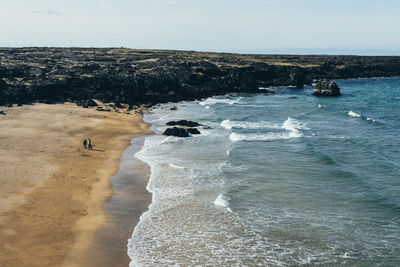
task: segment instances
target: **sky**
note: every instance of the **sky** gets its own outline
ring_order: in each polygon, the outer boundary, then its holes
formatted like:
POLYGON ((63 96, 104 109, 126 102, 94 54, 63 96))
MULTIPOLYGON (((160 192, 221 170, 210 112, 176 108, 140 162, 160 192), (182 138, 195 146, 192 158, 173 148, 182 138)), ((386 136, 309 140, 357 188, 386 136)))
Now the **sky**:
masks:
POLYGON ((71 47, 122 47, 142 49, 170 49, 223 52, 250 53, 321 54, 396 55, 400 55, 400 0, 235 0, 100 0, 0 0, 0 47, 41 46, 71 47))

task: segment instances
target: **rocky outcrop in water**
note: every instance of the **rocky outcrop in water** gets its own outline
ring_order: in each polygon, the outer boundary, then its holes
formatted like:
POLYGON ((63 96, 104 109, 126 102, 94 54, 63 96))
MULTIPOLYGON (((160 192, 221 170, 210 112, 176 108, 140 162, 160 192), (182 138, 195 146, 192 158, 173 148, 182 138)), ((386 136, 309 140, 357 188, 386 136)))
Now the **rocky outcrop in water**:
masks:
POLYGON ((331 80, 324 79, 317 81, 317 82, 313 92, 313 95, 318 96, 339 96, 340 94, 340 89, 338 85, 333 81, 331 80))
POLYGON ((187 128, 188 132, 191 134, 196 134, 194 135, 201 134, 201 132, 196 128, 187 128))
POLYGON ((172 126, 178 125, 180 126, 193 127, 197 127, 202 125, 197 122, 185 120, 180 120, 178 121, 171 121, 166 123, 167 125, 172 126))
POLYGON ((342 79, 347 78, 391 76, 400 75, 400 57, 321 56, 265 55, 248 55, 221 53, 202 53, 191 51, 147 50, 92 48, 0 48, 0 103, 4 105, 12 103, 28 103, 41 101, 49 103, 66 102, 75 102, 83 106, 89 106, 83 100, 97 99, 103 102, 115 102, 124 103, 130 106, 146 103, 150 104, 191 100, 230 93, 250 93, 259 92, 260 87, 266 88, 272 86, 297 86, 310 85, 314 79, 342 79))
POLYGON ((164 131, 163 135, 181 137, 189 137, 193 134, 200 134, 200 132, 198 129, 194 128, 182 128, 175 127, 171 128, 168 128, 164 131))

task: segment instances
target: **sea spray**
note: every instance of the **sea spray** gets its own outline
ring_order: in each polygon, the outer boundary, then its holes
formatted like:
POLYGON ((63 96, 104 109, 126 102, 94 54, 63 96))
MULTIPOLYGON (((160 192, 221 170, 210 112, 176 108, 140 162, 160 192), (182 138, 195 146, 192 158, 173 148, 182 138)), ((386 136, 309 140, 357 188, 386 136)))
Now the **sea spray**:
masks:
POLYGON ((232 105, 238 103, 239 103, 242 98, 240 97, 235 99, 221 98, 214 97, 210 97, 205 100, 200 102, 199 104, 203 106, 211 106, 217 104, 225 104, 232 105))

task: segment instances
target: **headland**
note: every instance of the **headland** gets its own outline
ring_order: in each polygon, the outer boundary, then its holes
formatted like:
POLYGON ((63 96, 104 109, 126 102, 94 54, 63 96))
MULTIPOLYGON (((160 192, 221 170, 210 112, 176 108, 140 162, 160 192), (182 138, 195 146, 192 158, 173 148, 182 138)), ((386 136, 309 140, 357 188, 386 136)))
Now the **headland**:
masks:
POLYGON ((118 102, 133 105, 147 103, 152 104, 172 101, 191 100, 230 93, 250 93, 259 92, 259 87, 286 86, 298 86, 309 85, 318 79, 339 79, 400 76, 400 56, 346 56, 310 55, 258 55, 162 50, 141 50, 117 48, 0 48, 0 100, 3 104, 16 103, 24 104, 41 101, 49 103, 62 102, 74 102, 84 106, 88 104, 83 100, 98 99, 104 102, 118 102))

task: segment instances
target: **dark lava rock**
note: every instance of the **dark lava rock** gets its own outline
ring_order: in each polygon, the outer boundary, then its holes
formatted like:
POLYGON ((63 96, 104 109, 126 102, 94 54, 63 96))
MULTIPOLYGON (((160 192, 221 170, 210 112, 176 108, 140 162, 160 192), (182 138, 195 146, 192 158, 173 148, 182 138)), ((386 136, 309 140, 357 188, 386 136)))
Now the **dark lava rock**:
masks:
POLYGON ((163 135, 171 136, 182 137, 188 137, 190 136, 190 132, 186 129, 182 128, 174 127, 172 128, 168 128, 164 131, 163 135))
POLYGON ((90 99, 88 100, 80 100, 76 101, 76 103, 78 106, 82 106, 82 107, 86 108, 94 106, 98 106, 98 104, 94 101, 90 99))
POLYGON ((111 110, 110 109, 106 109, 102 107, 97 107, 96 109, 97 111, 101 111, 110 112, 111 110))
POLYGON ((321 80, 318 80, 314 89, 313 94, 313 95, 318 96, 339 96, 340 94, 340 89, 337 84, 334 81, 330 80, 325 79, 321 80))
POLYGON ((117 102, 118 103, 112 104, 111 104, 108 106, 115 108, 124 108, 124 106, 122 104, 117 102))
POLYGON ((181 137, 189 137, 193 134, 200 134, 200 131, 196 128, 182 128, 174 127, 172 128, 168 128, 164 131, 163 135, 181 137))
POLYGON ((177 107, 173 106, 175 107, 171 107, 170 110, 177 110, 177 107))
POLYGON ((172 126, 177 125, 191 127, 197 127, 202 125, 198 123, 193 121, 184 120, 180 120, 178 121, 171 121, 166 124, 172 126))
POLYGON ((196 128, 189 128, 186 130, 192 134, 200 134, 200 131, 196 128))
POLYGON ((106 103, 117 102, 132 106, 147 103, 152 104, 170 102, 189 101, 216 95, 224 95, 228 93, 260 93, 259 87, 266 88, 280 86, 295 86, 310 85, 314 79, 337 79, 400 76, 400 57, 387 56, 383 57, 308 55, 297 56, 293 55, 242 55, 225 53, 221 54, 202 52, 161 50, 155 51, 106 48, 48 48, 26 47, 24 48, 0 48, 0 104, 29 103, 46 100, 57 102, 79 101, 79 105, 90 107, 85 103, 80 103, 81 100, 96 99, 106 103))
POLYGON ((6 112, 1 110, 0 113, 0 115, 6 115, 6 112))

